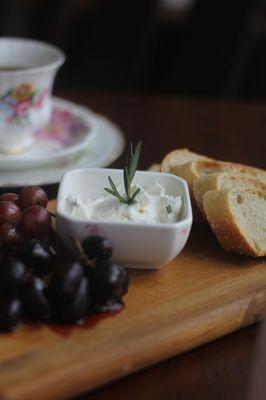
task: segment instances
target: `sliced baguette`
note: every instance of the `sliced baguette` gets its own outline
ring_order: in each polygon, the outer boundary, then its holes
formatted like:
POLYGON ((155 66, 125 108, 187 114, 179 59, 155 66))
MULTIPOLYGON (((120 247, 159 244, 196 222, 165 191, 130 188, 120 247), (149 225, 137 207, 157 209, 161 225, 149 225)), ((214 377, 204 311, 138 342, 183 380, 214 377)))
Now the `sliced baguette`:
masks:
POLYGON ((148 169, 148 171, 160 172, 161 170, 161 164, 157 163, 155 163, 151 165, 148 169))
POLYGON ((211 160, 194 160, 181 165, 175 165, 169 172, 184 179, 187 181, 190 193, 192 205, 196 221, 203 222, 203 218, 201 216, 202 213, 198 211, 197 202, 194 196, 193 185, 195 180, 201 176, 205 174, 209 174, 221 172, 226 172, 237 175, 241 174, 245 176, 259 178, 259 180, 266 184, 266 171, 252 167, 234 163, 221 161, 211 160))
POLYGON ((203 196, 203 204, 205 213, 210 226, 223 248, 227 251, 233 251, 237 253, 257 257, 266 255, 266 191, 257 192, 247 189, 232 188, 219 190, 209 191, 203 196))
POLYGON ((193 194, 197 205, 200 210, 204 216, 203 198, 205 194, 209 191, 213 190, 228 189, 235 187, 254 190, 259 191, 266 191, 266 184, 261 179, 242 174, 235 174, 223 172, 219 173, 203 174, 198 178, 194 180, 193 185, 193 194))
POLYGON ((161 167, 161 171, 164 172, 170 172, 171 169, 175 166, 187 163, 188 162, 194 160, 212 160, 211 158, 192 152, 189 149, 186 148, 182 149, 177 149, 172 151, 165 156, 162 162, 161 167))
POLYGON ((261 169, 245 165, 229 162, 213 160, 214 161, 199 160, 195 162, 194 168, 197 172, 198 176, 205 174, 219 172, 226 172, 245 175, 258 178, 266 183, 266 170, 261 169))
POLYGON ((204 219, 201 212, 200 211, 197 206, 193 193, 193 181, 199 177, 198 171, 195 169, 196 163, 195 161, 191 161, 184 164, 178 165, 177 165, 170 170, 170 174, 171 173, 182 178, 187 182, 190 195, 191 202, 193 213, 193 218, 196 222, 201 224, 204 223, 204 219))
POLYGON ((264 170, 240 164, 228 162, 211 160, 198 160, 194 161, 191 161, 181 165, 177 165, 171 168, 170 173, 181 177, 186 180, 188 184, 191 192, 193 188, 193 183, 195 179, 198 179, 201 175, 222 172, 226 172, 234 174, 240 174, 252 177, 258 178, 266 184, 266 171, 264 170))

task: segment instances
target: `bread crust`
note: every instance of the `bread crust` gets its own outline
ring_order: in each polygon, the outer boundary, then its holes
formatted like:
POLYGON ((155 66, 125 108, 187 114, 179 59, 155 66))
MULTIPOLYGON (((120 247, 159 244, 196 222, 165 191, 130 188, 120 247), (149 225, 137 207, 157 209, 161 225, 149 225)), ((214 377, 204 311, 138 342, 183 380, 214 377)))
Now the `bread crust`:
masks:
POLYGON ((205 215, 203 203, 203 198, 206 193, 211 190, 228 189, 232 187, 236 187, 249 189, 253 190, 264 191, 266 192, 266 183, 259 178, 252 176, 242 174, 235 174, 224 172, 219 173, 203 174, 193 181, 193 195, 195 199, 197 205, 201 212, 205 215))
POLYGON ((184 164, 174 166, 170 171, 170 173, 171 173, 182 178, 187 182, 190 195, 191 203, 193 211, 193 215, 194 219, 196 222, 201 224, 206 222, 202 215, 202 214, 197 206, 193 191, 193 181, 199 177, 199 175, 195 167, 196 164, 195 161, 191 161, 184 164))
POLYGON ((155 163, 151 165, 148 169, 148 171, 160 172, 161 170, 161 164, 157 163, 155 163))
MULTIPOLYGON (((258 249, 246 236, 237 219, 232 209, 230 194, 235 190, 236 190, 243 195, 248 191, 257 194, 256 192, 246 189, 248 190, 229 189, 229 190, 224 189, 222 190, 216 190, 207 192, 203 198, 204 211, 212 230, 223 248, 227 251, 232 251, 240 254, 249 255, 253 257, 265 256, 266 252, 262 249, 258 249)), ((262 195, 266 198, 266 192, 262 195)))
POLYGON ((209 223, 214 233, 225 250, 256 257, 265 255, 265 252, 261 251, 255 245, 245 234, 237 222, 237 215, 234 214, 230 206, 228 191, 230 191, 230 184, 238 190, 242 190, 240 186, 265 192, 266 184, 266 171, 261 169, 240 164, 217 160, 198 154, 194 153, 187 149, 178 149, 172 151, 166 155, 162 162, 161 167, 161 172, 169 172, 186 180, 189 189, 194 219, 198 223, 209 223), (226 182, 227 178, 231 182, 226 182))
POLYGON ((230 162, 211 160, 213 161, 205 160, 197 160, 194 167, 197 172, 199 176, 203 174, 210 173, 226 172, 230 173, 241 174, 248 176, 259 178, 261 180, 266 183, 266 171, 262 169, 257 168, 240 164, 230 162))
POLYGON ((186 148, 182 148, 184 149, 177 149, 172 151, 165 156, 161 164, 161 171, 164 172, 170 172, 171 168, 172 168, 177 165, 184 164, 190 161, 195 160, 212 160, 212 159, 206 156, 195 153, 186 148))

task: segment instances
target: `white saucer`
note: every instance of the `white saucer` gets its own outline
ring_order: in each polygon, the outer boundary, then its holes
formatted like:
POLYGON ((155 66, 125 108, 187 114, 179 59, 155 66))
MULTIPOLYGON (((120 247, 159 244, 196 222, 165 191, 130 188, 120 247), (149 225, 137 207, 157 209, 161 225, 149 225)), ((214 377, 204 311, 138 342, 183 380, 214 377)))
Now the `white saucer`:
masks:
MULTIPOLYGON (((19 187, 29 185, 42 185, 58 183, 65 172, 78 168, 91 167, 106 167, 120 156, 125 146, 125 139, 120 129, 114 124, 106 118, 95 113, 91 110, 80 106, 75 105, 75 107, 82 108, 88 119, 93 126, 92 132, 88 136, 88 141, 87 145, 70 155, 68 154, 64 157, 55 158, 47 164, 43 164, 37 167, 32 168, 7 170, 0 169, 0 187, 19 187)), ((54 99, 55 102, 60 102, 60 104, 74 104, 64 100, 54 99)))
POLYGON ((14 170, 39 167, 64 159, 78 153, 87 146, 97 131, 97 119, 91 111, 84 107, 68 101, 53 97, 52 100, 52 115, 49 125, 34 132, 34 144, 27 150, 18 154, 0 154, 0 170, 14 170))

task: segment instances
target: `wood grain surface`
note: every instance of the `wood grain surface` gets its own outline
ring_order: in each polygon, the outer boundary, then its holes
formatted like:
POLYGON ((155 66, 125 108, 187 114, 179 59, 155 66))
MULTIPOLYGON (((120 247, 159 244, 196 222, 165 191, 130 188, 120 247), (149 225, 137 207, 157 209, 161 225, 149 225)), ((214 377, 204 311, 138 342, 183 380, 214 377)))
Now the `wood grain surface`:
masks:
MULTIPOLYGON (((143 148, 140 167, 146 170, 152 163, 160 161, 167 152, 178 147, 188 147, 192 150, 218 158, 266 168, 266 102, 260 101, 231 100, 210 98, 184 98, 159 94, 113 93, 90 91, 63 90, 56 95, 85 105, 110 118, 121 127, 126 137, 127 142, 143 140, 143 148)), ((263 345, 265 340, 258 340, 258 337, 266 337, 266 324, 258 323, 209 343, 132 375, 120 374, 124 378, 91 392, 83 394, 80 400, 107 400, 111 399, 124 400, 195 400, 242 400, 246 398, 250 387, 256 387, 256 396, 253 400, 264 400, 266 396, 265 382, 266 354, 263 345)), ((66 341, 71 338, 58 330, 47 329, 48 337, 42 327, 28 327, 27 331, 30 336, 24 335, 8 341, 9 345, 4 354, 10 353, 10 359, 20 353, 30 354, 30 348, 38 350, 41 342, 45 338, 51 343, 66 341)), ((218 246, 213 238, 204 232, 192 232, 192 235, 198 235, 194 242, 202 243, 204 235, 211 240, 211 246, 218 246)), ((50 185, 45 188, 48 192, 50 198, 56 198, 58 185, 50 185)), ((86 384, 77 391, 65 389, 64 397, 78 399, 74 393, 83 391, 86 384)), ((112 165, 119 168, 123 167, 125 159, 124 155, 112 165)), ((4 360, 1 365, 0 374, 7 368, 12 371, 7 359, 5 369, 4 360)), ((190 242, 181 257, 189 251, 190 242)), ((244 262, 239 273, 245 272, 244 262)), ((230 263, 230 255, 225 256, 230 263)), ((131 285, 129 296, 133 290, 131 285)), ((48 396, 51 390, 48 386, 48 396)), ((190 270, 183 264, 184 269, 190 270)), ((0 193, 6 190, 1 188, 0 193)))
POLYGON ((64 399, 124 376, 172 356, 181 353, 261 319, 266 311, 266 276, 265 259, 258 260, 225 253, 207 229, 193 228, 189 242, 181 254, 172 262, 159 271, 130 271, 131 284, 129 292, 125 298, 126 307, 121 313, 88 320, 84 326, 68 328, 38 324, 34 325, 24 324, 16 333, 2 335, 0 342, 0 398, 4 400, 27 400, 64 399))

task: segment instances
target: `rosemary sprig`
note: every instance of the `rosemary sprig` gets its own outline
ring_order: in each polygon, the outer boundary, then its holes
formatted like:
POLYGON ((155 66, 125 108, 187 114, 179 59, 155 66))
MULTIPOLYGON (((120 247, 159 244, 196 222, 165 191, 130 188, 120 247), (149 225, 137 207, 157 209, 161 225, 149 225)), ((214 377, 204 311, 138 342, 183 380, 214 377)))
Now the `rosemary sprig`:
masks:
POLYGON ((132 189, 131 185, 137 168, 141 151, 142 143, 143 142, 139 141, 136 147, 135 152, 133 152, 133 147, 131 142, 130 144, 127 159, 126 165, 123 170, 123 178, 126 197, 123 197, 118 191, 113 181, 109 175, 108 178, 111 188, 104 188, 105 191, 114 196, 122 203, 130 204, 133 203, 136 197, 140 190, 140 188, 136 189, 134 193, 132 193, 132 189))

